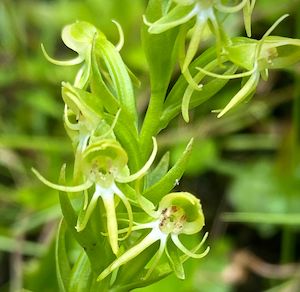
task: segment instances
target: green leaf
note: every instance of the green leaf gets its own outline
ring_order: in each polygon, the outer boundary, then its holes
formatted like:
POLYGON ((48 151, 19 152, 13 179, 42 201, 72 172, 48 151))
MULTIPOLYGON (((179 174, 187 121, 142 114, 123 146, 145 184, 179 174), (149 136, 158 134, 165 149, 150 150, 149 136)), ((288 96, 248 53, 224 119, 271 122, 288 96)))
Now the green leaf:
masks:
MULTIPOLYGON (((192 95, 190 100, 189 109, 195 108, 209 99, 215 95, 227 84, 229 80, 215 78, 204 85, 202 91, 194 91, 192 95)), ((161 122, 162 128, 165 128, 168 124, 181 110, 181 100, 172 103, 168 102, 168 106, 165 109, 161 117, 161 122)), ((233 74, 237 70, 236 66, 232 66, 223 74, 233 74)), ((181 97, 182 95, 177 95, 181 97)))
POLYGON ((90 291, 90 288, 93 275, 92 272, 89 260, 85 253, 82 251, 75 264, 72 269, 72 272, 70 276, 69 287, 67 291, 71 292, 75 292, 90 291))
MULTIPOLYGON (((205 139, 207 140, 198 140, 194 142, 193 150, 185 171, 185 174, 191 176, 196 176, 200 174, 208 168, 208 167, 213 166, 217 163, 217 148, 213 140, 205 139)), ((184 149, 185 145, 180 143, 180 144, 175 145, 174 149, 172 149, 171 154, 171 160, 172 164, 175 164, 184 149)))
POLYGON ((168 243, 166 250, 166 252, 168 256, 169 263, 177 278, 181 279, 185 279, 185 274, 182 261, 181 262, 180 256, 178 252, 178 248, 172 243, 168 243))
POLYGON ((58 230, 56 241, 56 248, 55 252, 57 277, 60 290, 64 292, 68 292, 68 285, 70 277, 71 269, 69 262, 69 260, 67 254, 65 242, 65 235, 67 228, 67 227, 66 223, 62 220, 60 223, 58 230))
MULTIPOLYGON (((160 119, 160 129, 165 128, 170 121, 181 112, 182 99, 189 85, 187 81, 185 76, 181 75, 176 82, 167 96, 163 106, 163 110, 160 119)), ((216 53, 214 47, 207 50, 199 57, 189 66, 189 72, 193 75, 197 73, 196 67, 205 67, 205 65, 211 62, 216 59, 216 53)), ((204 90, 202 88, 201 92, 204 90)), ((196 92, 199 93, 200 91, 196 92)))

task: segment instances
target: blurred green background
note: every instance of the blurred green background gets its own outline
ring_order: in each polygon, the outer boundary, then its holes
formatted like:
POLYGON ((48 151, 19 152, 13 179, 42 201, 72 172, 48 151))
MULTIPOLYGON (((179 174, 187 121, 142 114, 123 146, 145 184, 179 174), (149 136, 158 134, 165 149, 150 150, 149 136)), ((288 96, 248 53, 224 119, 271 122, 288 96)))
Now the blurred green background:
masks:
MULTIPOLYGON (((177 291, 181 292, 269 291, 300 291, 299 235, 300 217, 300 160, 299 156, 300 134, 300 64, 281 71, 272 71, 268 82, 261 82, 255 98, 221 119, 217 119, 210 111, 215 108, 219 108, 240 84, 238 80, 225 87, 221 93, 191 112, 191 123, 185 124, 180 116, 158 138, 161 151, 170 150, 173 164, 192 135, 196 140, 191 160, 186 173, 176 188, 197 194, 202 202, 206 219, 206 230, 210 232, 209 243, 211 247, 211 253, 202 260, 189 260, 186 264, 187 281, 181 281, 171 276, 154 285, 135 291, 177 291)), ((76 68, 64 68, 48 63, 41 52, 40 43, 44 44, 49 54, 59 59, 67 59, 73 56, 60 39, 61 28, 66 24, 79 20, 89 21, 103 31, 114 44, 118 42, 118 33, 111 19, 115 19, 122 25, 125 35, 125 44, 121 54, 128 66, 139 78, 142 84, 136 91, 138 107, 142 114, 145 110, 149 94, 147 68, 140 41, 140 30, 147 1, 143 0, 68 0, 1 0, 0 7, 0 291, 58 291, 55 272, 54 253, 55 232, 61 215, 56 192, 43 185, 31 174, 30 167, 36 167, 49 179, 56 180, 62 163, 72 163, 72 148, 64 130, 62 121, 63 105, 60 95, 60 82, 73 80, 76 68)), ((253 38, 260 38, 279 16, 288 12, 291 16, 276 28, 275 34, 290 37, 300 38, 300 0, 277 1, 269 0, 258 0, 253 15, 253 38)), ((232 15, 225 23, 231 35, 245 35, 241 15, 232 15)))

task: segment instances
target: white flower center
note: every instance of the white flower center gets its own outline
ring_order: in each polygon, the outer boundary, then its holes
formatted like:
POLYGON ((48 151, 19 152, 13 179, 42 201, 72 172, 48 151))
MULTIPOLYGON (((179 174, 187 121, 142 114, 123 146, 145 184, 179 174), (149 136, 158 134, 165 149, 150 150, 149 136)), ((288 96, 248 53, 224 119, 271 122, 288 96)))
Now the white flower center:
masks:
POLYGON ((159 221, 160 221, 159 226, 160 230, 164 233, 173 233, 177 234, 180 233, 186 221, 186 216, 184 210, 180 207, 174 206, 174 205, 169 207, 162 210, 161 215, 159 221))

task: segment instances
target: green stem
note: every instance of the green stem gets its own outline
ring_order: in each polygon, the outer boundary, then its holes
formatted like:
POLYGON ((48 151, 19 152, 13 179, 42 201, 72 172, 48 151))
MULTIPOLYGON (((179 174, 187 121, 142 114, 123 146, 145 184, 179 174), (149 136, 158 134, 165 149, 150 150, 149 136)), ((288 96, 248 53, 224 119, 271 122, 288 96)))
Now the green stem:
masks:
POLYGON ((163 103, 164 97, 164 92, 160 91, 161 92, 153 92, 150 98, 150 100, 146 115, 143 123, 140 135, 140 149, 143 149, 142 158, 143 163, 147 161, 147 158, 151 152, 153 146, 152 140, 152 136, 156 136, 158 132, 160 119, 159 118, 162 112, 163 103))
POLYGON ((292 229, 288 226, 285 226, 283 229, 282 233, 281 250, 281 262, 282 264, 290 262, 294 259, 294 255, 295 239, 294 233, 292 229))

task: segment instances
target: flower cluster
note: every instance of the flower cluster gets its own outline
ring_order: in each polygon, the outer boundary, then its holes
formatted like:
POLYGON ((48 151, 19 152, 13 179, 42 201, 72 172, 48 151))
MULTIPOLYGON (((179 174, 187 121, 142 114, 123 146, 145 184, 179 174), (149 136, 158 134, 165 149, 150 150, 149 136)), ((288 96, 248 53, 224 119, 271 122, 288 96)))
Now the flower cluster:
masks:
MULTIPOLYGON (((76 231, 76 238, 81 238, 92 224, 98 224, 95 214, 99 212, 98 206, 100 206, 100 218, 104 218, 105 226, 100 227, 101 233, 92 236, 97 236, 108 243, 114 258, 109 266, 97 272, 101 272, 98 281, 102 280, 119 267, 131 261, 156 241, 160 241, 159 249, 153 253, 150 268, 146 265, 146 274, 141 280, 147 279, 161 262, 161 258, 164 250, 169 260, 171 269, 176 271, 175 266, 180 265, 189 257, 200 258, 206 255, 209 249, 199 254, 194 253, 204 244, 207 234, 198 246, 191 251, 182 244, 179 238, 179 234, 196 234, 204 227, 204 218, 200 202, 196 197, 188 193, 161 193, 158 207, 141 194, 143 187, 142 179, 149 171, 156 157, 157 151, 157 140, 152 136, 153 148, 146 162, 139 158, 139 142, 135 101, 130 74, 119 53, 123 40, 120 26, 116 23, 119 29, 121 37, 120 43, 115 47, 106 39, 104 35, 91 24, 84 22, 77 22, 63 28, 62 37, 65 44, 79 55, 70 61, 58 61, 48 56, 43 46, 43 51, 48 60, 57 65, 72 65, 81 64, 73 84, 62 82, 62 97, 65 104, 64 117, 65 128, 73 144, 75 155, 72 185, 51 182, 45 178, 35 169, 32 170, 40 180, 51 188, 68 193, 80 193, 82 206, 77 212, 76 224, 71 220, 67 222, 70 228, 76 231), (141 240, 137 239, 137 235, 147 229, 151 229, 150 233, 141 240), (143 218, 143 223, 137 223, 136 216, 143 218), (170 252, 177 248, 182 254, 170 252), (172 245, 167 244, 170 237, 172 245), (119 237, 124 232, 125 236, 119 237), (127 251, 123 251, 126 245, 127 251)), ((63 212, 67 221, 70 210, 62 205, 63 212)), ((80 244, 93 239, 85 238, 78 241, 80 244)), ((98 260, 89 256, 91 263, 98 260)), ((173 177, 169 178, 173 189, 173 177)))
POLYGON ((181 112, 185 121, 189 122, 189 109, 198 105, 215 95, 232 79, 242 79, 241 87, 217 115, 221 117, 240 103, 252 97, 261 79, 267 80, 269 70, 285 67, 299 60, 299 40, 270 35, 277 26, 287 15, 281 16, 259 40, 251 39, 251 16, 256 0, 225 1, 221 0, 150 0, 146 9, 142 33, 143 47, 149 70, 150 90, 149 104, 145 113, 138 114, 134 86, 138 81, 123 61, 120 52, 124 42, 121 26, 115 21, 120 37, 118 44, 113 45, 102 32, 90 23, 79 21, 66 26, 62 32, 62 41, 78 56, 66 61, 58 61, 49 56, 42 45, 42 50, 49 61, 57 65, 68 66, 80 66, 72 83, 62 82, 62 98, 65 104, 63 119, 66 131, 72 142, 74 150, 74 161, 73 174, 69 182, 65 177, 65 167, 62 168, 59 183, 50 182, 34 169, 34 173, 43 183, 59 191, 60 204, 64 218, 58 233, 57 257, 58 279, 63 291, 69 291, 70 280, 76 275, 81 275, 80 281, 84 290, 99 291, 126 291, 151 284, 173 272, 180 280, 185 277, 183 263, 189 258, 203 258, 209 251, 209 247, 202 248, 209 234, 204 234, 202 241, 197 237, 204 227, 204 216, 199 199, 190 193, 173 191, 186 168, 191 151, 193 138, 180 157, 170 168, 168 153, 156 162, 158 147, 155 137, 181 112), (247 37, 230 38, 225 29, 224 20, 230 13, 242 13, 247 37), (66 239, 70 234, 83 249, 75 263, 65 263, 69 257, 66 253, 66 239), (213 35, 214 44, 198 56, 198 49, 208 33, 213 35), (182 75, 174 82, 172 75, 176 67, 178 61, 182 75), (193 246, 194 239, 200 243, 193 246))

